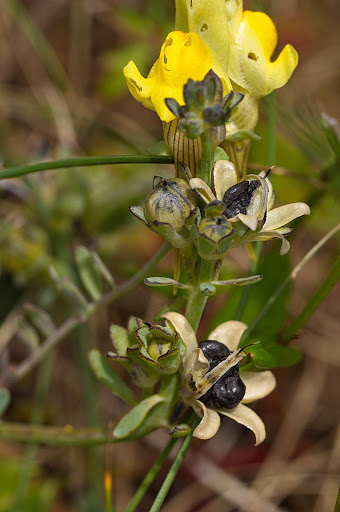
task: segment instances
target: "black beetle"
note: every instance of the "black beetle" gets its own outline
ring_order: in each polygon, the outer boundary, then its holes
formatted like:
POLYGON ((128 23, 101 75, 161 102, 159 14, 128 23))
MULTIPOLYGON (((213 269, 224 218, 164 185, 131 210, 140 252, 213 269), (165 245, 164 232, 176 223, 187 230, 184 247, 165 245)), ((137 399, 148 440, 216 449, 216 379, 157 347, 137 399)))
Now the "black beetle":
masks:
MULTIPOLYGON (((215 408, 223 408, 232 409, 238 405, 244 396, 246 388, 239 375, 239 364, 236 365, 230 369, 228 373, 221 377, 199 400, 204 403, 215 408)), ((232 353, 227 346, 215 340, 207 340, 199 343, 199 346, 202 350, 209 363, 209 371, 215 367, 232 353)))

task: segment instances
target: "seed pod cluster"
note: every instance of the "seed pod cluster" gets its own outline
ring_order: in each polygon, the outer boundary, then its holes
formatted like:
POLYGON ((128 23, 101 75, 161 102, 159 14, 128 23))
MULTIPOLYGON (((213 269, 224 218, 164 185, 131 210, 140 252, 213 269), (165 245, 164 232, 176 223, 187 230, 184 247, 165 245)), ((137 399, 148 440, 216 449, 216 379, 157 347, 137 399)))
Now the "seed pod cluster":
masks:
MULTIPOLYGON (((239 364, 236 364, 228 373, 224 375, 210 388, 206 394, 200 397, 200 401, 208 405, 217 409, 222 408, 232 409, 238 405, 244 397, 246 388, 239 375, 239 364)), ((227 358, 231 353, 227 346, 215 340, 207 340, 199 343, 199 348, 201 348, 210 365, 209 370, 213 369, 221 362, 227 358)))

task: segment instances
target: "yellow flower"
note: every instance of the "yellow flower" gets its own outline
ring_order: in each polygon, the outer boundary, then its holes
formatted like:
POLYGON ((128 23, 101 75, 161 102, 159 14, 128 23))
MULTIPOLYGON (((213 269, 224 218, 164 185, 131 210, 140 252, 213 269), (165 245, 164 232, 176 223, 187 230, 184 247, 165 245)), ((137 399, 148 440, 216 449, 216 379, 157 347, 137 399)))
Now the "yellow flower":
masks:
POLYGON ((168 35, 161 49, 160 56, 152 68, 146 79, 141 75, 133 61, 129 62, 123 71, 130 91, 134 97, 146 107, 156 111, 162 121, 169 122, 175 118, 174 114, 169 110, 165 103, 165 98, 173 98, 180 104, 184 104, 183 93, 183 87, 189 79, 202 80, 211 68, 218 75, 223 84, 224 95, 231 91, 231 84, 226 72, 216 55, 202 40, 199 35, 193 32, 187 33, 176 31, 168 35))
POLYGON ((233 39, 231 45, 232 49, 229 61, 228 70, 228 74, 232 81, 244 89, 255 98, 260 98, 285 85, 291 76, 298 63, 298 55, 295 49, 289 44, 285 46, 275 61, 271 61, 272 55, 276 47, 278 38, 275 26, 271 19, 265 13, 259 12, 244 11, 239 23, 234 23, 230 32, 233 39))
POLYGON ((256 445, 260 444, 266 437, 265 427, 260 417, 251 409, 244 404, 249 403, 266 396, 275 388, 276 382, 272 371, 254 372, 241 372, 241 383, 243 387, 243 399, 237 401, 239 405, 215 408, 211 405, 210 401, 204 400, 204 394, 219 382, 221 375, 225 379, 227 375, 238 373, 237 365, 242 356, 237 348, 243 332, 247 329, 247 325, 238 321, 228 321, 221 324, 209 334, 208 340, 213 342, 217 341, 229 356, 220 362, 211 369, 210 364, 204 354, 202 349, 198 346, 195 334, 191 326, 185 317, 178 313, 170 312, 163 315, 180 336, 186 345, 187 349, 184 359, 183 375, 184 385, 189 384, 189 392, 185 388, 182 394, 183 399, 203 418, 192 434, 201 439, 209 439, 217 433, 220 425, 220 414, 231 418, 253 431, 256 439, 256 445))

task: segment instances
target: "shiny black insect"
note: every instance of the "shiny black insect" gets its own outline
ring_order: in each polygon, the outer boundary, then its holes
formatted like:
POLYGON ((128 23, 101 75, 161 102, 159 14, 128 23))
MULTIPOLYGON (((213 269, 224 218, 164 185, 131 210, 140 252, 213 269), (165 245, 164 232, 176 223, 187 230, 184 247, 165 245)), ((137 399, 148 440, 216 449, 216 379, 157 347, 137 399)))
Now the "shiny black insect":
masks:
POLYGON ((254 191, 260 186, 260 182, 256 180, 248 181, 248 180, 236 184, 229 188, 225 193, 223 197, 223 203, 227 206, 223 213, 227 218, 231 218, 235 217, 239 213, 245 214, 247 213, 246 209, 249 205, 253 196, 254 191))
MULTIPOLYGON (((246 388, 239 375, 239 364, 237 364, 226 374, 218 380, 200 400, 207 405, 217 408, 226 408, 231 409, 237 406, 245 395, 246 388)), ((211 340, 207 340, 199 343, 199 346, 202 350, 209 363, 209 371, 215 367, 232 353, 225 345, 217 341, 211 340)))

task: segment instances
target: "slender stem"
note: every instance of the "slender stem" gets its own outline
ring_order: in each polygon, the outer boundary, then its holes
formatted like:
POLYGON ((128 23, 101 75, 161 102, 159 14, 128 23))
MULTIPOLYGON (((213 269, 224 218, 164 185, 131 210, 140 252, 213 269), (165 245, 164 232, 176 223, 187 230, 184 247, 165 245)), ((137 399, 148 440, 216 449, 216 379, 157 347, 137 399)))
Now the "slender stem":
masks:
POLYGON ((148 273, 171 249, 171 244, 166 242, 142 268, 132 277, 120 286, 109 292, 98 300, 90 304, 91 307, 87 308, 87 313, 81 317, 75 316, 70 317, 59 327, 52 334, 30 357, 25 360, 3 379, 3 385, 9 386, 25 376, 33 368, 39 363, 44 356, 48 353, 66 336, 76 327, 84 323, 99 307, 116 300, 133 289, 135 285, 143 279, 148 273))
POLYGON ((204 309, 208 298, 207 296, 202 294, 200 290, 200 283, 210 283, 212 280, 217 279, 216 270, 217 266, 219 269, 219 260, 206 260, 200 259, 199 262, 198 279, 195 287, 190 291, 185 316, 195 331, 197 330, 204 309))
POLYGON ((137 491, 128 505, 125 512, 134 512, 143 497, 156 476, 164 462, 167 458, 170 452, 177 440, 176 438, 172 438, 168 443, 151 468, 145 477, 137 491))
POLYGON ((190 446, 192 440, 193 432, 196 427, 202 418, 196 417, 193 422, 191 432, 187 435, 182 444, 163 484, 157 495, 155 500, 149 512, 158 512, 164 501, 168 492, 170 489, 179 469, 188 450, 190 446))
POLYGON ((23 176, 24 175, 46 170, 70 168, 71 167, 78 167, 104 165, 115 164, 142 164, 146 163, 153 164, 173 164, 173 158, 169 156, 147 155, 106 155, 104 156, 78 157, 74 157, 57 160, 17 166, 0 171, 0 179, 4 179, 23 176))
POLYGON ((306 306, 285 331, 281 337, 280 342, 287 343, 291 340, 299 329, 304 326, 307 321, 319 307, 340 279, 340 256, 318 289, 311 298, 306 306))
POLYGON ((202 148, 202 156, 200 164, 200 178, 210 187, 210 181, 212 166, 212 152, 211 145, 208 134, 204 131, 200 136, 202 148))
MULTIPOLYGON (((62 427, 52 427, 44 425, 33 425, 21 423, 0 422, 0 440, 6 440, 31 444, 42 444, 54 446, 90 446, 103 445, 108 442, 108 434, 106 430, 102 428, 84 428, 76 429, 70 425, 62 427)), ((111 437, 109 437, 110 442, 117 442, 111 437)))

